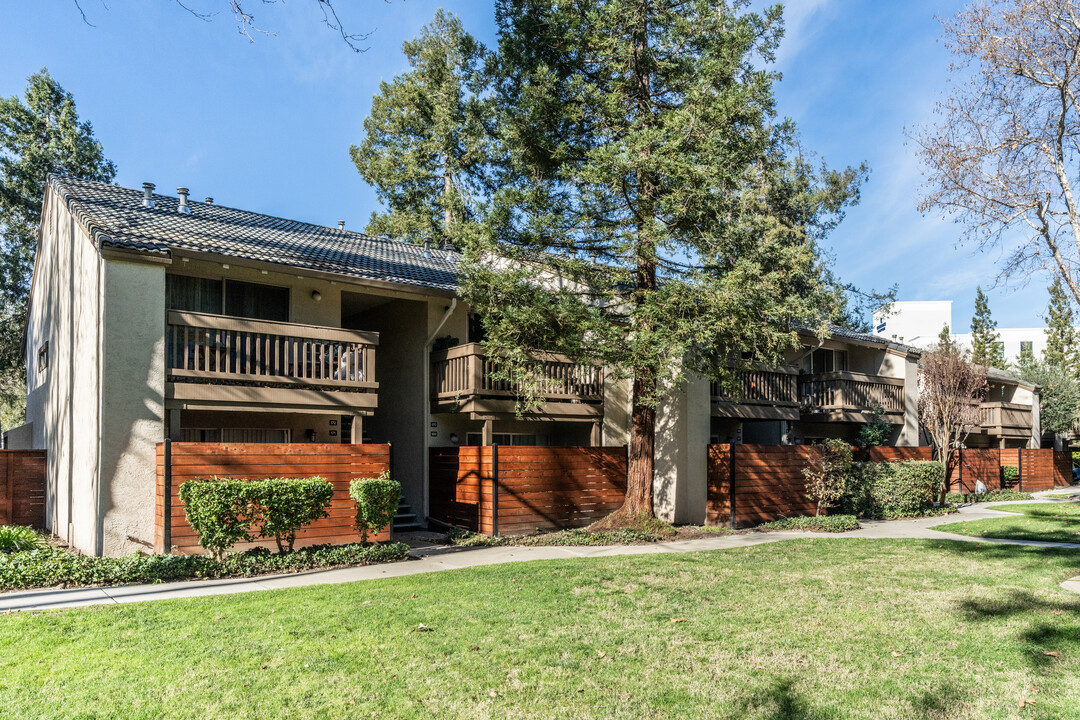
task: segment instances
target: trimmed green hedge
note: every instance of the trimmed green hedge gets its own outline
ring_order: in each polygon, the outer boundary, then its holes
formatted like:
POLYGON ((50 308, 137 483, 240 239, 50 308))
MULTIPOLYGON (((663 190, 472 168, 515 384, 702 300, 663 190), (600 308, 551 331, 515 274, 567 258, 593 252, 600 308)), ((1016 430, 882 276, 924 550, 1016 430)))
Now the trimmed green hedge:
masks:
POLYGON ((118 558, 80 556, 55 548, 0 555, 0 590, 21 589, 62 585, 101 585, 140 584, 191 579, 207 579, 227 577, 243 577, 342 566, 390 562, 408 557, 409 547, 401 542, 379 545, 326 545, 312 546, 277 555, 264 548, 256 548, 240 553, 229 554, 220 560, 210 556, 182 555, 134 555, 118 558))
POLYGON ((793 517, 770 522, 757 526, 757 530, 794 530, 837 533, 860 529, 861 527, 855 515, 833 515, 829 516, 793 517))
POLYGON ((354 480, 350 483, 350 494, 356 505, 355 527, 360 534, 363 542, 367 542, 368 535, 376 535, 391 523, 397 510, 401 496, 401 484, 391 479, 388 470, 376 478, 366 478, 354 480))
POLYGON ((1000 467, 1000 476, 1002 487, 1010 487, 1016 483, 1019 476, 1019 468, 1016 466, 1007 465, 1000 467))
POLYGON ((933 507, 935 490, 939 487, 944 470, 942 463, 935 461, 902 461, 898 462, 867 462, 851 464, 847 493, 842 503, 844 513, 871 518, 890 519, 921 516, 933 507))
POLYGON ((972 503, 979 502, 989 502, 1008 501, 1031 500, 1035 497, 1030 493, 1013 490, 989 490, 988 492, 979 494, 972 493, 968 494, 952 493, 948 493, 946 497, 946 501, 951 503, 966 502, 972 503))
POLYGON ((272 478, 263 480, 213 479, 196 479, 181 483, 178 496, 184 504, 188 523, 199 533, 201 546, 220 559, 237 541, 274 538, 279 552, 292 552, 297 531, 306 524, 328 516, 327 508, 333 497, 333 485, 325 479, 314 477, 303 479, 272 478))

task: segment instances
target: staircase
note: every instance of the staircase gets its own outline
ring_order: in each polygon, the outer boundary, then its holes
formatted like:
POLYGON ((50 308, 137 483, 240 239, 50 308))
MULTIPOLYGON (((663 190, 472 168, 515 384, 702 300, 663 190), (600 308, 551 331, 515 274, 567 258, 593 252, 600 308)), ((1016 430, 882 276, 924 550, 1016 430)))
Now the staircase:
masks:
POLYGON ((408 503, 401 499, 392 523, 392 530, 394 533, 399 532, 407 532, 419 530, 424 530, 425 526, 419 521, 416 514, 408 503))

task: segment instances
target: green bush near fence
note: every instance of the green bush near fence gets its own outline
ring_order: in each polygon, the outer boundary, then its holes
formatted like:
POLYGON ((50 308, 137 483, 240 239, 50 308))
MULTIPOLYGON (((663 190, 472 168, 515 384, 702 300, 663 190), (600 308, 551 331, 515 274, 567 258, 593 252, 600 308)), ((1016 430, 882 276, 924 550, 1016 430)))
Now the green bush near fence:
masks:
POLYGON ((0 555, 0 590, 23 589, 61 585, 112 585, 230 577, 244 577, 342 566, 361 565, 402 560, 408 556, 409 548, 400 542, 373 546, 356 544, 310 546, 291 552, 275 554, 264 548, 256 548, 218 558, 202 555, 150 555, 136 554, 118 558, 81 556, 53 547, 37 550, 0 555))
POLYGON ((1000 467, 1000 478, 1003 489, 1010 487, 1016 483, 1019 476, 1019 470, 1018 466, 1004 465, 1000 467))
POLYGON ((328 516, 327 510, 333 495, 333 484, 324 479, 315 477, 303 479, 276 478, 252 481, 232 479, 197 479, 184 482, 179 489, 180 500, 184 503, 187 520, 200 537, 200 544, 216 558, 221 559, 226 551, 238 541, 275 538, 279 553, 292 551, 297 530, 315 520, 328 516))
POLYGON ((356 505, 355 526, 363 542, 367 542, 369 535, 376 535, 391 523, 400 502, 401 494, 401 484, 391 479, 389 471, 384 471, 379 477, 357 479, 350 482, 350 494, 356 505))
POLYGON ((46 546, 45 540, 31 527, 8 525, 0 526, 0 553, 13 553, 41 549, 46 546))
POLYGON ((934 497, 944 471, 942 463, 935 461, 902 461, 898 462, 864 462, 851 464, 846 494, 842 501, 843 512, 863 517, 885 519, 891 519, 921 516, 933 507, 934 497))

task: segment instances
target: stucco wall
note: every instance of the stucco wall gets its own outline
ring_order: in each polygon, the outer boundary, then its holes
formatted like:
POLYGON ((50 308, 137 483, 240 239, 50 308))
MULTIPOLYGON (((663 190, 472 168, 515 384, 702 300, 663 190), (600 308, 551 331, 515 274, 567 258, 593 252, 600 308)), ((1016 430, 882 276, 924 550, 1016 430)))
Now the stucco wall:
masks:
POLYGON ((98 513, 103 526, 97 553, 112 556, 130 553, 153 543, 154 523, 156 444, 164 439, 164 347, 165 273, 162 265, 108 260, 105 264, 104 322, 101 330, 105 361, 101 373, 102 408, 100 434, 101 488, 98 513))
POLYGON ((27 337, 27 421, 33 425, 33 447, 48 450, 47 528, 85 553, 97 554, 99 546, 98 497, 100 464, 99 423, 101 404, 99 365, 104 286, 104 264, 85 232, 50 191, 42 221, 42 234, 36 261, 33 295, 27 337), (38 354, 48 342, 48 367, 38 370, 38 354))
POLYGON ((669 390, 657 408, 654 480, 654 510, 657 516, 669 522, 701 524, 705 521, 707 492, 706 459, 710 430, 710 399, 708 381, 699 379, 685 382, 669 390))

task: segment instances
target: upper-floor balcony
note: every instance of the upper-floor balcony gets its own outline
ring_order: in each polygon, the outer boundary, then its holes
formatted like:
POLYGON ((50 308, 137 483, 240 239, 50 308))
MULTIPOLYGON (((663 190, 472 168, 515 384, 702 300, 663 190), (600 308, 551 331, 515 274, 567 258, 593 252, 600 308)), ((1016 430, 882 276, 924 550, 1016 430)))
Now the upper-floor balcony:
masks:
MULTIPOLYGON (((515 413, 521 392, 508 382, 494 378, 492 364, 480 343, 470 343, 431 353, 432 413, 471 413, 476 416, 515 413)), ((601 367, 572 362, 568 357, 552 353, 543 353, 542 380, 533 394, 542 401, 540 408, 526 415, 537 417, 589 419, 603 417, 604 372, 601 367)))
POLYGON ((1030 438, 1032 433, 1033 409, 1031 405, 1025 404, 1002 402, 984 402, 979 405, 979 430, 988 435, 1010 438, 1030 438))
POLYGON ((905 383, 903 379, 845 371, 836 371, 799 376, 799 394, 803 417, 812 416, 808 419, 833 420, 853 422, 866 422, 872 412, 878 411, 886 421, 894 424, 904 424, 905 383))
POLYGON ((379 340, 377 333, 292 323, 265 321, 195 312, 168 311, 165 336, 166 400, 169 407, 187 409, 285 410, 340 414, 370 414, 377 405, 378 384, 375 379, 375 353, 379 340))
POLYGON ((720 383, 712 382, 710 388, 712 415, 718 417, 775 420, 799 420, 799 405, 797 376, 794 372, 757 370, 740 372, 736 380, 737 388, 734 393, 724 391, 720 383))

